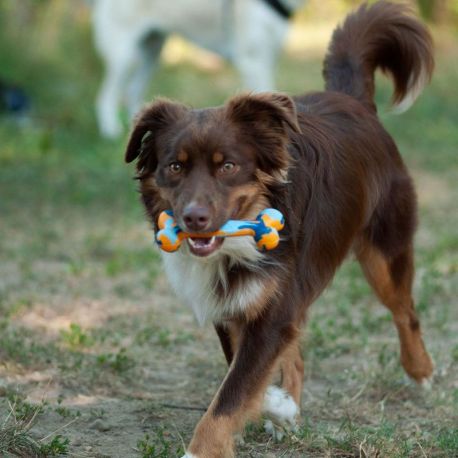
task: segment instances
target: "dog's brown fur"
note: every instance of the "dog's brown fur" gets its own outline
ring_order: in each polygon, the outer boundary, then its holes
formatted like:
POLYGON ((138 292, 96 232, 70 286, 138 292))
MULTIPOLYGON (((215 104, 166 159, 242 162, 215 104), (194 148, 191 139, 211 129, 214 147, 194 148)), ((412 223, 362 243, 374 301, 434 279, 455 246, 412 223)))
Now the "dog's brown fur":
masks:
POLYGON ((230 368, 208 411, 196 428, 189 452, 198 457, 233 456, 232 434, 259 412, 263 394, 273 374, 280 369, 284 388, 299 405, 302 388, 303 368, 298 341, 307 308, 331 280, 336 270, 350 251, 354 250, 367 279, 382 302, 392 313, 400 337, 402 366, 418 383, 431 376, 433 367, 423 342, 411 295, 413 276, 413 237, 416 224, 416 201, 414 188, 396 146, 377 118, 374 100, 374 72, 377 67, 392 74, 395 86, 394 101, 398 102, 431 77, 433 66, 431 38, 425 28, 408 14, 405 7, 383 1, 371 7, 363 6, 335 31, 324 66, 326 90, 294 98, 279 94, 242 95, 235 97, 222 107, 196 110, 165 100, 155 101, 140 114, 127 147, 126 161, 136 160, 141 193, 147 212, 155 227, 160 210, 172 208, 179 222, 183 225, 182 212, 191 201, 207 209, 210 216, 204 232, 216 230, 229 218, 252 218, 265 206, 277 208, 285 215, 286 225, 280 246, 252 263, 232 262, 229 254, 220 262, 226 267, 224 283, 215 276, 213 293, 223 302, 233 293, 258 280, 264 291, 237 313, 222 311, 214 323, 230 368), (168 164, 180 160, 179 173, 172 172, 168 164), (230 172, 220 169, 224 161, 233 163, 230 172))

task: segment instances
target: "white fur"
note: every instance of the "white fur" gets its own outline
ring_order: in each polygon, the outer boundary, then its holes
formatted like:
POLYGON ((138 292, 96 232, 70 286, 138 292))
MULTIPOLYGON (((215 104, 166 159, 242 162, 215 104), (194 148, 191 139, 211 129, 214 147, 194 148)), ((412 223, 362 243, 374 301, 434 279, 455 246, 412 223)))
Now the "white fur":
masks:
POLYGON ((197 456, 188 452, 186 452, 185 455, 184 455, 180 458, 198 458, 197 456))
MULTIPOLYGON (((234 62, 242 77, 244 88, 257 91, 274 90, 273 75, 274 63, 285 37, 288 23, 261 0, 96 0, 93 13, 94 34, 96 46, 105 63, 106 74, 97 98, 97 115, 101 133, 107 137, 117 137, 123 129, 119 119, 119 110, 122 100, 126 99, 129 112, 132 117, 142 104, 146 86, 153 71, 158 64, 160 53, 166 37, 171 33, 175 33, 234 62)), ((296 8, 305 0, 283 0, 292 8, 296 8)))
MULTIPOLYGON (((272 385, 267 388, 264 398, 263 412, 272 417, 286 427, 294 427, 296 423, 296 418, 299 412, 299 407, 293 399, 291 395, 282 388, 272 385)), ((264 427, 269 428, 268 424, 264 427)))
POLYGON ((414 387, 419 388, 425 391, 429 391, 432 389, 434 378, 434 372, 431 376, 423 378, 417 381, 418 380, 413 379, 406 374, 404 374, 404 377, 405 383, 414 387))
POLYGON ((418 77, 414 80, 411 78, 408 85, 408 89, 406 94, 403 99, 394 105, 392 111, 396 114, 401 114, 406 111, 411 107, 422 91, 426 85, 428 81, 428 74, 425 68, 422 68, 418 77))
POLYGON ((433 376, 432 376, 428 378, 424 378, 420 380, 419 384, 422 389, 426 391, 430 391, 432 389, 433 381, 433 376))
POLYGON ((230 261, 229 268, 240 263, 254 270, 258 268, 257 263, 264 256, 257 250, 253 239, 249 237, 236 237, 232 238, 226 238, 221 248, 208 257, 195 257, 190 252, 185 242, 176 253, 162 253, 165 270, 169 280, 178 297, 193 309, 198 321, 202 324, 208 321, 217 322, 241 312, 245 310, 256 301, 263 292, 264 288, 263 283, 257 280, 250 280, 241 284, 238 289, 228 288, 227 277, 227 265, 222 257, 228 257, 230 261), (226 296, 222 300, 215 292, 215 288, 220 283, 226 292, 226 296))
POLYGON ((266 433, 270 435, 275 442, 280 442, 283 440, 284 436, 284 430, 273 423, 271 420, 268 419, 264 421, 264 429, 266 433))

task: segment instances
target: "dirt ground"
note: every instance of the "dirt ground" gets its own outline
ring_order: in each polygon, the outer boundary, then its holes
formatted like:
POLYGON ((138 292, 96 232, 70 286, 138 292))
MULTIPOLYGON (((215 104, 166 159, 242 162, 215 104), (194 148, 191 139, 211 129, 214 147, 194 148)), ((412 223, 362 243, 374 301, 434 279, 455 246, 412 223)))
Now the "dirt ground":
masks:
MULTIPOLYGON (((189 440, 194 426, 210 401, 225 373, 225 362, 212 327, 200 328, 189 311, 172 296, 163 274, 146 225, 126 221, 105 232, 101 214, 79 222, 71 213, 61 227, 37 237, 48 239, 47 250, 55 259, 37 258, 23 266, 18 261, 1 263, 2 287, 12 306, 8 320, 3 321, 0 373, 0 414, 3 419, 13 407, 19 416, 29 409, 41 406, 30 434, 45 442, 58 435, 70 442, 66 448, 70 456, 105 457, 176 456, 189 440), (59 259, 59 253, 68 253, 67 240, 73 241, 71 251, 79 254, 77 259, 59 259)), ((436 362, 436 374, 432 390, 425 391, 406 381, 398 363, 397 337, 387 311, 375 301, 355 262, 349 260, 326 293, 312 308, 303 343, 306 365, 306 377, 302 406, 303 422, 299 431, 278 444, 262 431, 261 424, 251 425, 237 456, 384 456, 423 456, 453 456, 438 445, 437 436, 456 441, 457 363, 458 324, 454 262, 446 249, 431 271, 427 248, 434 243, 435 229, 426 224, 420 227, 418 242, 424 248, 417 274, 416 291, 426 342, 436 362)), ((423 183, 419 198, 424 211, 440 215, 449 208, 452 191, 443 183, 423 173, 415 177, 423 183), (439 197, 430 202, 432 193, 439 197)), ((8 243, 10 251, 27 244, 24 234, 10 228, 8 243)))

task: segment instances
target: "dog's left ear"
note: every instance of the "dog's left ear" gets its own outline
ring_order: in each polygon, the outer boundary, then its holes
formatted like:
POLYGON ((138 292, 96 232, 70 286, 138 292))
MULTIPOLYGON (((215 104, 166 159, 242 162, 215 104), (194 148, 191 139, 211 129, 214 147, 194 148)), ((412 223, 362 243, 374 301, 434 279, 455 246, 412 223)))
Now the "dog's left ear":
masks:
POLYGON ((258 167, 269 175, 279 171, 283 172, 289 165, 289 156, 286 146, 289 140, 289 131, 300 132, 295 105, 292 99, 286 95, 279 93, 262 93, 260 94, 241 95, 230 100, 227 106, 227 111, 229 119, 238 125, 245 141, 250 142, 257 153, 258 167))
POLYGON ((279 93, 261 93, 259 94, 240 95, 230 100, 227 107, 231 118, 235 121, 250 124, 256 126, 261 126, 281 131, 288 127, 295 132, 300 132, 295 105, 293 101, 289 96, 279 93))

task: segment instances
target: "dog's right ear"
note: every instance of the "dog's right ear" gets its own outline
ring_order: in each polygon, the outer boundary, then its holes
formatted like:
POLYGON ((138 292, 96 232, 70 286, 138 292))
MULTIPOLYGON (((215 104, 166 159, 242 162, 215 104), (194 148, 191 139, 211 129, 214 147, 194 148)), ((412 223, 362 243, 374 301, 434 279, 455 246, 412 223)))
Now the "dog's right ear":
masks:
POLYGON ((181 104, 170 101, 166 99, 159 99, 147 106, 137 115, 132 132, 129 139, 125 154, 125 160, 128 164, 139 157, 138 169, 142 169, 148 162, 154 169, 157 163, 156 150, 156 139, 160 131, 168 127, 183 117, 188 112, 188 108, 181 104))

